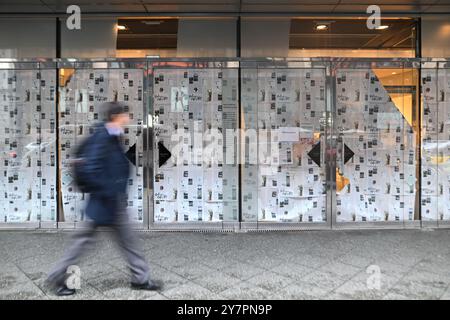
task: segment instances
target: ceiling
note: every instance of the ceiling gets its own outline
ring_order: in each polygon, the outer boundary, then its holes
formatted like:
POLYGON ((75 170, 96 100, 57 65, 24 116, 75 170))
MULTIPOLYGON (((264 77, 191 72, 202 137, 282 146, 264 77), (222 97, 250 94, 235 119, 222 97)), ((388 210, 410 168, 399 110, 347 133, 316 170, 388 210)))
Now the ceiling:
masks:
POLYGON ((119 19, 117 24, 126 26, 127 30, 122 30, 118 32, 117 43, 117 49, 173 49, 177 48, 178 19, 119 19))
POLYGON ((290 30, 290 48, 295 49, 317 49, 321 48, 342 49, 410 49, 415 47, 415 40, 414 29, 416 25, 416 21, 412 19, 391 19, 383 20, 381 24, 390 26, 387 30, 372 30, 367 28, 365 19, 339 19, 332 21, 328 21, 330 30, 322 31, 315 30, 316 25, 321 23, 321 19, 292 19, 290 30))
MULTIPOLYGON (((416 19, 383 19, 382 24, 390 27, 385 30, 371 30, 367 28, 365 19, 351 18, 344 18, 326 21, 329 26, 328 30, 322 31, 316 30, 316 25, 323 23, 323 19, 311 18, 291 18, 290 22, 289 43, 291 49, 413 49, 415 45, 415 37, 416 19)), ((118 24, 127 28, 118 32, 117 43, 117 49, 173 49, 177 47, 178 18, 124 18, 118 20, 118 24)))
POLYGON ((410 15, 417 14, 450 13, 450 0, 183 0, 0 0, 0 14, 4 15, 11 14, 65 14, 67 6, 71 4, 78 4, 84 14, 109 14, 126 13, 130 15, 155 15, 163 13, 172 14, 223 13, 233 14, 240 13, 255 14, 259 13, 272 14, 293 14, 297 15, 326 14, 366 14, 366 7, 374 4, 379 5, 383 14, 393 14, 410 15))

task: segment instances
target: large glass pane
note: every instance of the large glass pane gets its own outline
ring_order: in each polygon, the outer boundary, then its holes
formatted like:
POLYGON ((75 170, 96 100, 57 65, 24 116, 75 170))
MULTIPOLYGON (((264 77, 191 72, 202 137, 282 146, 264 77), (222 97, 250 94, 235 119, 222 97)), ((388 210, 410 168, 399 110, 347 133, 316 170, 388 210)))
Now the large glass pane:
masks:
POLYGON ((0 69, 0 128, 2 135, 0 141, 2 178, 0 184, 1 197, 0 212, 1 222, 56 221, 56 170, 55 123, 56 71, 52 69, 33 69, 0 69))
POLYGON ((214 68, 158 68, 153 69, 153 101, 155 138, 154 175, 154 223, 207 222, 238 221, 238 181, 236 155, 238 95, 238 69, 214 68))
POLYGON ((380 68, 362 67, 351 68, 345 67, 336 69, 336 112, 335 127, 337 132, 336 211, 336 222, 396 222, 412 221, 418 218, 416 193, 418 168, 416 158, 416 143, 418 126, 416 109, 417 101, 416 83, 417 73, 415 69, 406 69, 402 65, 391 68, 385 67, 380 68))
POLYGON ((303 68, 257 68, 259 69, 243 69, 242 87, 243 125, 242 139, 243 147, 243 189, 242 193, 243 221, 250 222, 327 222, 326 201, 326 172, 324 163, 325 135, 326 82, 325 69, 303 68))
POLYGON ((428 68, 433 63, 425 63, 422 73, 423 106, 422 135, 422 219, 425 221, 438 221, 438 223, 447 223, 450 219, 450 209, 448 205, 450 194, 450 172, 449 168, 450 150, 450 132, 449 128, 450 110, 450 70, 445 63, 428 68))
POLYGON ((143 222, 144 208, 143 163, 144 159, 143 148, 143 134, 144 100, 143 96, 144 86, 144 69, 88 69, 66 68, 60 70, 60 105, 59 109, 60 143, 62 206, 60 212, 60 221, 65 222, 81 221, 85 219, 85 208, 89 195, 78 192, 74 184, 71 168, 71 160, 78 145, 92 133, 94 124, 106 120, 105 111, 100 107, 104 102, 117 101, 124 103, 129 113, 131 121, 126 128, 122 140, 123 148, 130 160, 131 171, 128 186, 128 209, 132 221, 143 222))

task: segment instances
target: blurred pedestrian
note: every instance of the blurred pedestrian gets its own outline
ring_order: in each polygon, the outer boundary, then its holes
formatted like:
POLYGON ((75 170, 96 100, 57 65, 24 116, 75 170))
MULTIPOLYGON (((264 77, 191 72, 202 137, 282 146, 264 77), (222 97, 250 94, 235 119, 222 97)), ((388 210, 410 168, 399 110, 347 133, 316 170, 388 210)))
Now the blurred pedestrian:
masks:
POLYGON ((128 263, 131 273, 131 285, 132 289, 153 290, 159 290, 163 287, 160 281, 151 280, 149 274, 149 268, 142 253, 138 247, 138 240, 128 222, 128 216, 126 212, 126 191, 129 174, 129 162, 120 144, 120 138, 129 120, 129 116, 122 104, 115 102, 109 102, 102 105, 106 110, 108 120, 96 126, 93 136, 86 141, 87 146, 83 148, 83 165, 82 170, 84 188, 91 194, 86 209, 86 215, 91 219, 87 221, 87 226, 75 235, 70 246, 61 259, 49 274, 47 280, 56 290, 56 295, 72 295, 77 291, 67 286, 66 281, 68 276, 67 271, 68 267, 76 264, 81 255, 95 242, 95 234, 98 226, 107 226, 112 228, 119 245, 128 263))

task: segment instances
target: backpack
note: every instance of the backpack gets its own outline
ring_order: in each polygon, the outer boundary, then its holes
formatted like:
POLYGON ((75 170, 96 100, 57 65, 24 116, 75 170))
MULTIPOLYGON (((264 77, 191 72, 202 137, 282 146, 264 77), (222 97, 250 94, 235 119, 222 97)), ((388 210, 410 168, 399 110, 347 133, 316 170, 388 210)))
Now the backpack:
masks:
POLYGON ((88 161, 87 157, 89 154, 91 149, 95 147, 96 141, 95 141, 98 135, 98 129, 92 135, 86 138, 82 142, 76 150, 75 154, 75 158, 72 163, 72 175, 74 179, 75 184, 79 191, 83 193, 91 193, 93 190, 92 185, 89 183, 93 177, 91 177, 86 168, 88 161))

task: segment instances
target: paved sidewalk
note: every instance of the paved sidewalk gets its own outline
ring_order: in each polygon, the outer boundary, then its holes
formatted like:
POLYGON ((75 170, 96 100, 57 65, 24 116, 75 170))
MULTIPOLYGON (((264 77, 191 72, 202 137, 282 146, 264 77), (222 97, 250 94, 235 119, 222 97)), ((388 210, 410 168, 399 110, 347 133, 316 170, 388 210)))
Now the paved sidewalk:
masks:
POLYGON ((0 231, 0 299, 450 299, 450 230, 362 230, 358 231, 316 231, 260 233, 172 233, 143 232, 139 233, 146 256, 151 265, 154 278, 163 280, 166 286, 161 293, 136 291, 129 289, 128 270, 108 232, 100 232, 97 245, 79 264, 82 274, 81 288, 75 296, 62 298, 56 297, 44 284, 45 277, 51 266, 61 255, 70 238, 70 232, 0 231), (380 288, 376 288, 377 281, 366 271, 381 268, 380 288))

